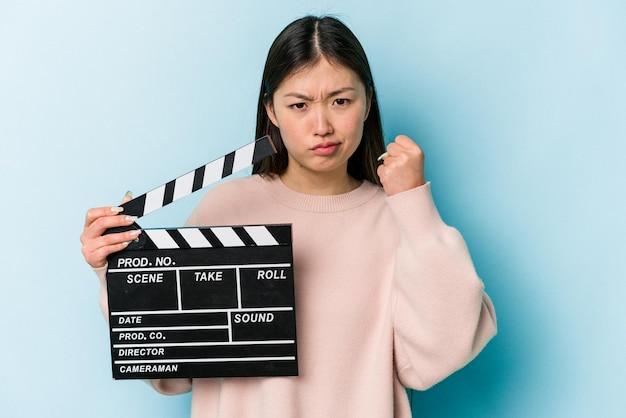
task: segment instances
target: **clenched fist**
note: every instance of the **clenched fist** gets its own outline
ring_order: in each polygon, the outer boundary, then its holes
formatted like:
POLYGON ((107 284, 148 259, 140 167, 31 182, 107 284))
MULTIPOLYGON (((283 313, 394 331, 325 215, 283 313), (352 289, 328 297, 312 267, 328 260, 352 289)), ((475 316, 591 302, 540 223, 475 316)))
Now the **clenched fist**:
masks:
POLYGON ((403 135, 398 135, 395 140, 387 146, 387 152, 383 159, 383 163, 378 167, 377 172, 386 193, 390 196, 418 187, 426 183, 424 172, 424 154, 421 148, 410 138, 403 135))

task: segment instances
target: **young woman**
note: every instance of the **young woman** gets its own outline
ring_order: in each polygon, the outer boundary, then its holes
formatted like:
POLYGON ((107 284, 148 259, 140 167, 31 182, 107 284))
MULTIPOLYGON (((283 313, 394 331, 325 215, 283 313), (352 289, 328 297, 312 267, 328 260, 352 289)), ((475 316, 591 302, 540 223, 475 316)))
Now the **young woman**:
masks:
MULTIPOLYGON (((424 156, 418 145, 405 135, 394 139, 380 163, 376 158, 385 151, 375 88, 367 58, 358 40, 346 26, 332 17, 306 17, 291 23, 275 40, 268 55, 259 98, 256 136, 270 134, 280 152, 254 166, 252 177, 225 182, 210 190, 190 216, 187 225, 292 224, 299 369, 298 377, 185 379, 164 379, 150 381, 156 390, 169 395, 192 391, 192 417, 273 417, 411 417, 405 388, 426 389, 470 362, 496 332, 495 312, 475 271, 461 235, 441 221, 424 177, 424 156)), ((103 311, 107 314, 105 274, 107 255, 124 248, 140 231, 102 235, 107 228, 130 225, 134 219, 122 215, 117 207, 89 209, 82 238, 84 257, 101 278, 103 311)))

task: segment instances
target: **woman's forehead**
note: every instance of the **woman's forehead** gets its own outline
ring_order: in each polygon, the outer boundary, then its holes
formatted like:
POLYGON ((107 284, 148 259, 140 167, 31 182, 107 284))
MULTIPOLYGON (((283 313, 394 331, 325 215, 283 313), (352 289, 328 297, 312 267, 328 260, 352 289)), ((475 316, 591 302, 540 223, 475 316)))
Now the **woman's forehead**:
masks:
POLYGON ((355 72, 349 68, 339 63, 322 58, 311 64, 301 67, 285 78, 281 83, 277 90, 306 89, 318 89, 331 90, 344 89, 351 86, 355 89, 364 88, 363 84, 355 72))

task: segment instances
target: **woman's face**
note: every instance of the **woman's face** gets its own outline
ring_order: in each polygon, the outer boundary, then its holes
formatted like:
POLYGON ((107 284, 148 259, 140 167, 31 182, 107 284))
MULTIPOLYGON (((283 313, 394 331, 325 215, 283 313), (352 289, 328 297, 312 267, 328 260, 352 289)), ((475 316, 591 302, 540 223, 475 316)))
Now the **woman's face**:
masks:
POLYGON ((273 124, 279 128, 284 144, 288 152, 289 162, 284 176, 316 175, 336 174, 340 179, 347 174, 347 161, 359 146, 362 136, 364 123, 369 111, 369 99, 364 85, 353 71, 338 64, 332 64, 323 58, 312 67, 304 69, 286 78, 275 92, 271 102, 266 105, 268 115, 273 124))

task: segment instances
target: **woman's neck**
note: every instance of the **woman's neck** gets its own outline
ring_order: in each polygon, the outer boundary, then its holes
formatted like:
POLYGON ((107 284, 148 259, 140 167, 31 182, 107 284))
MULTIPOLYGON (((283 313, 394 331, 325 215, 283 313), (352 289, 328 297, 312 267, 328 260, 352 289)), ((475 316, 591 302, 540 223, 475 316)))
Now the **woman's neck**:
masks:
POLYGON ((350 192, 360 186, 361 181, 357 180, 352 177, 345 171, 340 173, 332 172, 314 172, 314 173, 303 171, 296 173, 288 168, 280 177, 284 184, 292 190, 301 193, 313 195, 336 195, 350 192))

